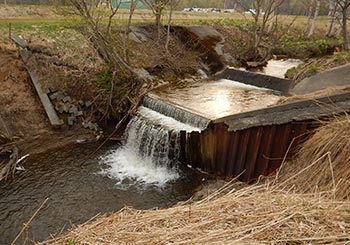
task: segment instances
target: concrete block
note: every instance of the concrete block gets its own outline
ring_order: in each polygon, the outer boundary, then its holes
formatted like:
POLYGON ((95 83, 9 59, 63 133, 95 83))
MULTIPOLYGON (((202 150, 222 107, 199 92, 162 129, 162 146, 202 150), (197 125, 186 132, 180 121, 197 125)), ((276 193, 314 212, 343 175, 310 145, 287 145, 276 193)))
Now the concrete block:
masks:
POLYGON ((21 37, 21 36, 16 34, 12 34, 11 37, 12 40, 18 45, 22 48, 24 48, 24 49, 28 47, 28 42, 21 37))
POLYGON ((54 93, 49 96, 50 100, 54 100, 57 99, 58 93, 59 92, 56 92, 54 93))
POLYGON ((76 122, 76 118, 74 116, 70 116, 67 118, 67 122, 69 126, 75 125, 73 124, 76 122))
POLYGON ((74 105, 71 105, 69 111, 69 113, 73 114, 73 115, 77 113, 78 112, 78 108, 74 105))
POLYGON ((79 116, 83 116, 83 112, 82 111, 78 111, 73 115, 77 117, 79 116))
POLYGON ((92 104, 92 102, 91 101, 87 101, 86 100, 85 105, 87 108, 91 106, 92 104))
POLYGON ((72 101, 71 97, 70 96, 66 96, 61 100, 66 103, 67 102, 71 103, 72 101))

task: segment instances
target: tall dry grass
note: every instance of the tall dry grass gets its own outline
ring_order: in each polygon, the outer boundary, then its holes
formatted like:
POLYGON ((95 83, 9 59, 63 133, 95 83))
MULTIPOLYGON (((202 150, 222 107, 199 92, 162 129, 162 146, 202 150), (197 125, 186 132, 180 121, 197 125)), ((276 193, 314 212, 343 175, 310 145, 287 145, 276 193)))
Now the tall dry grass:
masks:
MULTIPOLYGON (((141 211, 129 208, 125 208, 108 216, 102 216, 93 221, 77 227, 70 231, 64 236, 48 241, 42 244, 343 244, 350 243, 350 203, 346 201, 336 201, 328 199, 320 198, 305 194, 293 194, 264 185, 254 185, 237 191, 233 189, 227 194, 220 196, 220 191, 199 202, 190 203, 166 209, 141 211)), ((226 188, 231 188, 229 184, 226 188)))
POLYGON ((337 117, 330 122, 325 123, 322 127, 318 128, 314 133, 301 148, 296 162, 287 164, 281 171, 278 181, 282 187, 301 193, 314 193, 318 195, 325 195, 328 197, 339 199, 346 199, 350 200, 350 117, 346 115, 347 116, 337 117))

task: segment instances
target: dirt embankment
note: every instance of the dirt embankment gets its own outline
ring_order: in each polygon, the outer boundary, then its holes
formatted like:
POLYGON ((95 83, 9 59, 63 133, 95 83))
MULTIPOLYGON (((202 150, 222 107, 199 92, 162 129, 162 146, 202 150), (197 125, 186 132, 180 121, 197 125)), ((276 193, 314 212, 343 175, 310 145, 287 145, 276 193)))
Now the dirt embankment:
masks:
POLYGON ((17 50, 13 48, 8 48, 0 47, 0 102, 1 106, 0 115, 0 130, 4 132, 11 137, 18 136, 16 137, 24 138, 32 136, 51 132, 50 126, 46 118, 45 113, 38 99, 32 86, 27 72, 21 60, 19 59, 17 50))
POLYGON ((94 136, 83 130, 67 130, 63 129, 56 131, 52 129, 41 103, 32 84, 28 73, 22 61, 18 56, 18 52, 15 48, 11 47, 0 46, 0 180, 7 179, 14 175, 19 158, 28 154, 32 155, 37 154, 62 147, 74 143, 95 140, 94 136))

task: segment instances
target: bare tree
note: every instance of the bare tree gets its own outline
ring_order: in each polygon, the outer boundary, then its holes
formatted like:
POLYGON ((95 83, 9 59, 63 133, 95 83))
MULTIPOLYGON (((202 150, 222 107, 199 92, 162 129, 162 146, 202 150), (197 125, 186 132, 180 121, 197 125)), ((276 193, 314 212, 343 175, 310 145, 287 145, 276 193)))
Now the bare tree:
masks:
POLYGON ((173 10, 177 7, 180 2, 180 0, 171 0, 169 1, 168 18, 167 35, 166 40, 165 49, 168 54, 169 52, 170 34, 172 18, 173 10))
MULTIPOLYGON (((310 7, 314 10, 313 13, 313 17, 310 28, 308 32, 308 38, 310 38, 313 34, 315 30, 316 22, 319 12, 321 1, 319 0, 313 0, 312 3, 312 7, 310 7)), ((310 12, 309 14, 311 14, 310 12)))
POLYGON ((171 0, 141 0, 141 2, 142 2, 151 9, 156 18, 155 21, 156 25, 157 25, 159 29, 161 25, 161 21, 162 15, 164 10, 171 0))
POLYGON ((278 13, 278 9, 284 1, 282 0, 254 0, 251 6, 247 5, 247 1, 242 0, 237 3, 244 9, 249 9, 254 21, 253 27, 254 37, 254 49, 257 54, 263 36, 267 34, 268 24, 271 21, 276 18, 278 13))
POLYGON ((350 0, 336 0, 339 7, 341 11, 342 15, 342 34, 344 43, 343 48, 348 51, 349 49, 349 40, 347 30, 347 18, 348 12, 350 5, 350 0))
POLYGON ((108 18, 107 31, 108 34, 110 34, 110 31, 113 17, 117 14, 118 11, 121 4, 121 0, 114 2, 117 4, 114 6, 113 7, 112 0, 107 0, 106 3, 106 7, 110 9, 110 14, 108 18))
POLYGON ((86 0, 70 0, 71 3, 75 8, 76 13, 83 19, 91 33, 92 39, 97 47, 104 60, 110 65, 113 70, 118 71, 137 77, 140 77, 135 71, 118 53, 113 44, 112 37, 110 31, 111 22, 113 17, 116 13, 116 10, 111 7, 111 14, 108 19, 109 19, 106 29, 101 23, 104 16, 100 11, 96 11, 96 5, 86 0))
POLYGON ((329 37, 331 37, 335 35, 336 24, 337 16, 338 18, 337 13, 338 5, 336 0, 329 0, 328 7, 329 11, 328 12, 328 20, 326 36, 329 37))
POLYGON ((131 0, 130 3, 129 14, 128 23, 126 29, 124 41, 124 55, 127 62, 130 62, 129 57, 129 50, 128 46, 129 40, 129 36, 131 32, 131 26, 133 15, 136 9, 138 2, 138 0, 131 0))

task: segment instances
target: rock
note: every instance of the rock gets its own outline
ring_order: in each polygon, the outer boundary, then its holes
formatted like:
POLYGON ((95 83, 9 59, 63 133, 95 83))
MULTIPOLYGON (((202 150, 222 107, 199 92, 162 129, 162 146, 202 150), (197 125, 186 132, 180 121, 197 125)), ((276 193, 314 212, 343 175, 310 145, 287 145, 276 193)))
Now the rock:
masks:
POLYGON ((86 101, 85 103, 85 107, 88 108, 92 105, 92 102, 90 101, 86 101))
POLYGON ((59 105, 55 107, 55 110, 59 112, 60 114, 65 113, 67 113, 69 109, 67 105, 65 104, 60 103, 59 105))
POLYGON ((63 99, 65 96, 63 93, 59 92, 57 92, 57 96, 56 99, 59 100, 63 100, 63 99))
POLYGON ((59 92, 56 92, 52 94, 49 96, 50 99, 53 100, 57 99, 58 93, 59 92))
POLYGON ((85 129, 89 128, 91 123, 90 121, 86 123, 84 123, 82 124, 85 129))
POLYGON ((71 97, 70 96, 66 96, 61 100, 66 103, 67 102, 71 103, 72 101, 71 97))
POLYGON ((78 111, 73 115, 77 117, 79 116, 83 116, 83 112, 82 111, 78 111))
POLYGON ((208 76, 202 69, 198 69, 197 72, 198 76, 203 79, 208 78, 208 76))
POLYGON ((64 112, 68 113, 69 111, 69 109, 70 105, 68 104, 62 104, 62 108, 64 112))
POLYGON ((51 88, 48 88, 46 93, 48 94, 52 94, 56 92, 57 90, 53 88, 49 87, 51 88))
POLYGON ((88 129, 96 131, 99 131, 99 127, 97 123, 93 123, 90 121, 86 123, 83 123, 83 126, 86 130, 88 127, 88 129))
POLYGON ((89 129, 96 131, 100 130, 99 129, 99 127, 97 123, 91 123, 89 129))
POLYGON ((76 122, 76 118, 73 116, 69 116, 67 119, 68 125, 71 126, 76 122))
POLYGON ((134 41, 140 43, 146 42, 152 38, 147 29, 140 27, 142 26, 137 26, 135 25, 130 27, 131 31, 129 34, 129 38, 134 41))
POLYGON ((138 69, 134 69, 134 71, 138 76, 140 78, 144 80, 154 80, 155 78, 155 77, 151 75, 148 71, 142 68, 136 68, 138 69))
POLYGON ((69 111, 69 113, 73 114, 73 115, 77 113, 78 112, 78 108, 74 105, 71 105, 69 111))

